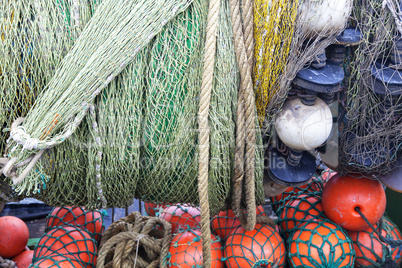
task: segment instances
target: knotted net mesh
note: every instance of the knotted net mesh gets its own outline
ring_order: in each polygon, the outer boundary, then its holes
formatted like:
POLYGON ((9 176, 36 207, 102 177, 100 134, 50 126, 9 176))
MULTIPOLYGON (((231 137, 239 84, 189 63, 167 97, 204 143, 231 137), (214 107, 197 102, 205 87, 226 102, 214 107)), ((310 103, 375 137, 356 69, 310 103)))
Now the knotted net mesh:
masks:
MULTIPOLYGON (((19 117, 26 115, 40 93, 51 79, 55 72, 57 65, 67 53, 82 30, 92 15, 99 1, 94 0, 82 1, 63 0, 59 1, 3 1, 0 5, 0 10, 2 18, 0 22, 0 48, 2 57, 0 59, 0 125, 2 129, 10 126, 13 121, 19 117)), ((18 198, 12 190, 1 181, 0 198, 9 201, 18 198)), ((0 153, 6 154, 6 141, 10 135, 8 131, 0 131, 0 153)))
MULTIPOLYGON (((16 161, 19 175, 27 166, 25 159, 29 159, 32 153, 44 153, 35 167, 22 182, 14 187, 17 193, 36 197, 52 205, 72 205, 93 208, 116 206, 123 207, 131 203, 133 197, 155 202, 178 203, 198 203, 197 181, 198 169, 198 132, 197 115, 202 72, 202 61, 208 8, 205 1, 167 1, 165 5, 154 1, 103 0, 98 6, 90 22, 71 48, 63 59, 54 60, 56 68, 38 88, 45 89, 39 96, 22 125, 15 127, 7 152, 7 157, 16 161)), ((228 1, 222 1, 219 14, 214 76, 209 116, 210 132, 209 195, 212 213, 225 208, 230 202, 230 191, 234 160, 236 109, 239 74, 233 44, 228 1)), ((263 152, 261 137, 257 130, 256 171, 257 204, 264 203, 262 186, 263 152)), ((53 15, 63 23, 67 14, 54 11, 53 15)), ((39 28, 39 19, 34 17, 27 21, 39 28)), ((40 30, 30 30, 35 37, 40 34, 40 30)), ((64 39, 68 31, 62 32, 64 39)), ((31 43, 36 46, 34 38, 31 43)))
POLYGON ((287 241, 287 255, 290 267, 329 267, 333 268, 338 267, 354 267, 355 257, 355 253, 351 239, 343 229, 328 220, 317 220, 311 219, 310 221, 301 226, 291 234, 287 241))
POLYGON ((401 152, 402 136, 402 124, 401 115, 402 93, 401 89, 402 75, 400 71, 401 61, 400 55, 401 39, 400 18, 395 14, 400 14, 400 1, 368 1, 355 1, 352 17, 350 24, 360 30, 363 38, 361 43, 350 50, 351 54, 344 64, 347 78, 345 84, 348 90, 344 92, 340 129, 339 147, 340 171, 344 173, 356 173, 369 176, 380 176, 387 173, 397 166, 401 152))

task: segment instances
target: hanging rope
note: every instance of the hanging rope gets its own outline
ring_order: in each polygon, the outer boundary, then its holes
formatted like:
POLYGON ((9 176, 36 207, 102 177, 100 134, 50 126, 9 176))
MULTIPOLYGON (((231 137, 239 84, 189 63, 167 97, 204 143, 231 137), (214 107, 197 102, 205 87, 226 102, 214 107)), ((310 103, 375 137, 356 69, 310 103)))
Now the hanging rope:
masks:
MULTIPOLYGON (((253 34, 252 28, 253 18, 252 12, 247 12, 250 8, 245 10, 245 20, 251 27, 246 27, 247 31, 247 37, 243 33, 240 10, 240 2, 237 0, 230 0, 230 6, 232 23, 236 57, 238 62, 241 80, 239 94, 236 126, 237 126, 235 161, 235 171, 233 189, 233 194, 232 209, 241 222, 244 227, 248 230, 254 229, 256 221, 255 190, 254 174, 255 166, 255 144, 256 138, 255 127, 255 112, 254 108, 255 102, 254 96, 250 62, 247 56, 247 51, 249 52, 251 58, 253 50, 247 50, 244 43, 248 40, 248 45, 253 47, 253 43, 250 39, 250 34, 253 34), (242 197, 243 177, 245 176, 246 199, 247 213, 242 212, 240 205, 242 197)), ((252 4, 250 0, 243 4, 251 5, 252 10, 252 4)))
MULTIPOLYGON (((379 238, 381 241, 389 245, 393 248, 398 247, 402 247, 402 240, 395 240, 384 237, 381 233, 381 230, 377 230, 368 220, 362 212, 360 208, 358 207, 355 208, 355 209, 363 219, 375 233, 379 238)), ((381 225, 380 223, 380 227, 381 229, 381 225)))
POLYGON ((211 254, 210 249, 211 245, 210 222, 210 216, 208 190, 209 158, 209 131, 208 118, 211 95, 216 48, 216 38, 219 16, 220 0, 211 0, 209 4, 206 38, 202 81, 200 97, 200 105, 198 114, 199 136, 199 166, 198 189, 201 213, 202 246, 203 248, 203 267, 209 268, 211 265, 211 254))

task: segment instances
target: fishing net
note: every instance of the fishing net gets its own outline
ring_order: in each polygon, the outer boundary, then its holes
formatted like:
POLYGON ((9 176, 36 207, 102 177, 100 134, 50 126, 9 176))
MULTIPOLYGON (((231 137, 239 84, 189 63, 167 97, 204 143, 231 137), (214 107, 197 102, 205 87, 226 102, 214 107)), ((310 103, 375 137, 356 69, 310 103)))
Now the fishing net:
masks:
POLYGON ((315 220, 313 219, 298 228, 287 240, 288 258, 290 266, 294 267, 346 267, 353 268, 355 260, 355 253, 351 239, 342 228, 334 224, 328 220, 315 220))
POLYGON ((350 24, 361 31, 363 40, 356 48, 351 49, 352 55, 345 62, 347 78, 345 84, 348 90, 344 94, 340 128, 339 149, 340 169, 341 173, 354 173, 366 176, 380 176, 387 173, 396 167, 397 161, 401 154, 402 134, 401 106, 402 102, 401 82, 402 78, 400 70, 401 58, 401 38, 400 18, 396 16, 400 13, 400 1, 382 1, 368 0, 366 1, 355 1, 353 16, 350 24))
POLYGON ((113 267, 117 268, 124 267, 137 267, 141 268, 150 267, 167 267, 161 264, 168 254, 171 238, 171 224, 162 219, 148 216, 142 216, 138 211, 131 214, 112 223, 105 232, 99 247, 99 255, 96 268, 113 267))
POLYGON ((229 235, 226 241, 224 250, 226 267, 285 267, 286 262, 285 259, 286 255, 285 244, 279 233, 275 231, 273 227, 265 224, 256 224, 255 229, 251 231, 246 231, 243 227, 239 227, 229 235))
POLYGON ((324 52, 325 48, 336 41, 336 37, 342 32, 346 25, 346 21, 350 14, 352 1, 333 2, 317 1, 306 1, 302 0, 296 1, 274 0, 276 1, 256 1, 254 22, 256 39, 255 54, 255 65, 254 72, 256 101, 260 121, 266 142, 269 143, 274 134, 273 129, 276 114, 281 110, 283 104, 287 97, 293 81, 299 71, 308 66, 312 61, 317 60, 317 56, 324 52), (323 24, 323 18, 331 18, 323 24))
MULTIPOLYGON (((356 254, 355 265, 359 267, 386 267, 387 260, 393 260, 399 266, 401 262, 401 257, 398 246, 393 248, 389 245, 380 240, 380 239, 370 227, 366 230, 360 231, 349 231, 348 233, 352 240, 356 254)), ((373 226, 378 229, 381 226, 381 235, 389 239, 396 240, 400 240, 402 239, 400 231, 394 224, 384 217, 383 216, 381 225, 379 223, 373 226)))
POLYGON ((181 230, 191 228, 201 228, 200 224, 201 218, 201 212, 199 207, 194 207, 187 205, 182 205, 178 204, 173 206, 168 206, 161 211, 160 216, 163 219, 169 222, 172 226, 172 233, 179 232, 181 230))
POLYGON ((72 258, 65 257, 61 256, 49 256, 38 259, 29 266, 31 268, 62 268, 67 267, 82 268, 86 268, 84 265, 72 258))
MULTIPOLYGON (((226 211, 221 211, 211 219, 211 229, 212 233, 219 237, 223 241, 225 241, 232 231, 241 226, 241 222, 236 217, 232 210, 228 210, 226 211)), ((266 214, 263 207, 262 206, 258 206, 257 208, 256 206, 256 214, 266 216, 266 214)))
POLYGON ((61 257, 66 257, 79 263, 84 267, 96 267, 97 251, 97 244, 90 233, 79 227, 67 226, 59 226, 54 228, 43 234, 35 248, 32 263, 39 262, 43 259, 54 259, 56 261, 61 257))
MULTIPOLYGON (((57 70, 40 95, 24 121, 17 121, 12 128, 7 155, 14 167, 5 172, 14 179, 16 192, 22 195, 31 195, 52 205, 85 206, 89 209, 103 207, 124 207, 131 203, 134 196, 146 201, 172 203, 198 203, 198 134, 197 113, 199 106, 203 56, 208 8, 205 1, 176 0, 163 3, 152 1, 105 0, 99 5, 90 22, 67 54, 59 64, 57 70), (27 159, 32 163, 39 161, 28 175, 29 167, 27 159)), ((219 15, 212 95, 209 112, 210 137, 209 182, 209 199, 212 215, 230 204, 230 190, 234 169, 235 129, 239 81, 239 72, 236 62, 228 2, 221 1, 219 15)), ((257 203, 261 205, 265 201, 262 186, 263 156, 262 139, 256 130, 255 177, 257 203)))
POLYGON ((314 175, 308 183, 302 186, 288 187, 283 193, 276 196, 270 198, 273 210, 277 215, 281 214, 285 206, 285 204, 299 198, 301 195, 309 197, 314 197, 321 198, 323 189, 324 189, 324 184, 321 177, 322 176, 314 175))
MULTIPOLYGON (((70 0, 56 1, 41 0, 35 2, 23 0, 19 1, 3 1, 0 5, 0 11, 2 18, 0 22, 0 51, 2 56, 0 60, 0 125, 2 129, 0 133, 0 152, 4 155, 9 132, 3 131, 4 127, 9 127, 14 120, 27 114, 39 94, 45 87, 52 77, 58 64, 68 51, 92 15, 99 1, 94 0, 82 1, 74 1, 70 0)), ((6 189, 1 181, 0 192, 0 198, 9 201, 18 199, 12 191, 6 189)))
MULTIPOLYGON (((170 244, 169 253, 165 259, 164 263, 169 267, 173 268, 192 267, 202 267, 203 263, 203 254, 202 247, 201 230, 193 229, 189 229, 178 233, 172 238, 172 240, 170 244)), ((211 234, 211 267, 223 267, 223 257, 222 244, 218 238, 211 234)))
POLYGON ((278 223, 281 228, 281 232, 285 237, 289 237, 290 234, 301 225, 307 222, 312 219, 322 219, 326 218, 323 209, 321 201, 321 197, 317 196, 299 195, 298 194, 297 198, 293 198, 284 205, 281 209, 281 214, 278 215, 278 223))
POLYGON ((101 211, 96 210, 92 211, 88 211, 81 207, 57 207, 52 210, 52 212, 46 217, 45 232, 49 231, 56 226, 64 225, 65 226, 75 226, 83 228, 91 234, 95 240, 99 243, 103 232, 105 228, 101 211))

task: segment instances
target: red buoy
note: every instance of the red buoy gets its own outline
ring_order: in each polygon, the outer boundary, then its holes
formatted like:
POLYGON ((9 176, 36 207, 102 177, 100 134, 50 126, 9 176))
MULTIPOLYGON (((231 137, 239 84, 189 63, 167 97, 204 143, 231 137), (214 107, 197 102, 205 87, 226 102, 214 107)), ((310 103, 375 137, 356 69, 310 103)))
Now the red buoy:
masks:
POLYGON ((384 189, 379 181, 366 178, 358 178, 350 176, 341 176, 337 174, 328 181, 323 191, 322 198, 322 203, 325 215, 334 222, 347 230, 358 231, 367 229, 369 226, 361 216, 358 211, 361 211, 371 224, 376 224, 384 214, 386 206, 386 197, 384 189))

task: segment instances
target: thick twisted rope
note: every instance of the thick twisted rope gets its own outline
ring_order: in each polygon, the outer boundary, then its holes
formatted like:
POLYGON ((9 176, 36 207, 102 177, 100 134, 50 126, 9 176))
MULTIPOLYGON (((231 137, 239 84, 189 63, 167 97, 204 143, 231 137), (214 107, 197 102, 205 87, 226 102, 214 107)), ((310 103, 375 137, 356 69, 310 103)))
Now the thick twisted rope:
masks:
POLYGON ((97 263, 97 268, 111 267, 115 268, 132 267, 165 267, 165 259, 169 250, 171 239, 171 224, 162 219, 154 217, 142 216, 138 211, 131 214, 113 223, 105 232, 102 238, 99 248, 99 253, 97 263), (161 225, 164 231, 155 230, 156 225, 161 225), (145 250, 146 257, 143 255, 145 250), (140 246, 142 250, 139 251, 140 246))
POLYGON ((207 26, 202 82, 200 97, 200 105, 198 114, 199 136, 199 168, 198 187, 201 215, 202 246, 203 248, 203 267, 207 268, 211 267, 211 254, 210 250, 211 246, 210 225, 210 216, 208 190, 209 158, 209 131, 208 118, 212 87, 216 48, 216 39, 219 15, 220 4, 220 0, 211 0, 209 4, 208 19, 207 26))
MULTIPOLYGON (((250 230, 254 229, 256 221, 255 190, 254 178, 255 162, 255 144, 256 140, 255 133, 255 112, 254 107, 255 103, 250 63, 253 60, 248 60, 244 37, 240 11, 240 4, 238 0, 230 0, 230 6, 232 23, 236 56, 239 67, 240 75, 241 79, 238 106, 237 115, 237 132, 236 141, 235 164, 235 170, 233 190, 233 196, 232 207, 234 212, 241 222, 245 229, 250 230), (246 196, 247 216, 242 212, 240 205, 242 196, 243 176, 246 177, 245 185, 246 191, 246 196), (244 148, 246 147, 245 160, 244 157, 244 148), (240 132, 245 131, 245 134, 240 132)), ((250 33, 253 34, 252 25, 253 23, 252 12, 245 13, 246 20, 252 27, 246 27, 247 31, 248 39, 250 39, 250 33), (246 17, 247 13, 252 18, 246 17)), ((253 49, 250 50, 250 58, 253 54, 253 49)), ((248 41, 250 45, 254 43, 249 40, 248 41)), ((249 5, 252 2, 248 1, 249 5)))
POLYGON ((13 261, 12 260, 4 259, 0 256, 0 268, 15 268, 17 267, 13 261))

